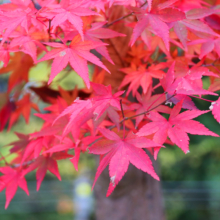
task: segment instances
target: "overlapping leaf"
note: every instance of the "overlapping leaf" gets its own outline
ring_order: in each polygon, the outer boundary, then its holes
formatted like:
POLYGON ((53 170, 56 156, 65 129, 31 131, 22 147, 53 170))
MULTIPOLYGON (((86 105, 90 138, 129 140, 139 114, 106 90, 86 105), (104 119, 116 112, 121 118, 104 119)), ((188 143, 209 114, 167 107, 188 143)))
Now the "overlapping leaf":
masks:
POLYGON ((220 98, 217 98, 219 99, 215 102, 212 102, 211 107, 210 105, 210 110, 212 110, 212 113, 217 122, 220 123, 220 98))
POLYGON ((95 177, 93 187, 99 176, 109 163, 110 184, 108 189, 107 196, 111 194, 116 186, 122 178, 126 172, 128 168, 129 163, 131 163, 139 169, 151 175, 155 179, 159 180, 159 178, 155 172, 153 168, 152 163, 149 157, 146 153, 142 148, 148 148, 161 146, 146 138, 142 137, 138 137, 130 132, 125 138, 121 138, 115 133, 106 129, 102 128, 100 130, 103 136, 109 140, 101 140, 93 145, 89 149, 90 153, 95 154, 101 155, 106 154, 101 160, 95 177))
POLYGON ((6 189, 6 201, 5 208, 7 208, 10 202, 14 196, 17 190, 18 186, 22 189, 29 195, 29 193, 26 180, 25 179, 23 176, 22 170, 12 168, 8 166, 6 167, 0 167, 0 171, 3 175, 4 176, 0 176, 0 192, 4 189, 6 189))
POLYGON ((80 75, 85 82, 88 88, 90 87, 88 72, 87 60, 101 67, 107 71, 109 71, 107 69, 102 63, 96 56, 89 52, 90 50, 100 46, 106 45, 107 44, 97 42, 87 41, 82 41, 79 35, 75 37, 74 37, 70 45, 68 45, 61 43, 46 43, 46 45, 51 46, 58 49, 54 49, 46 54, 44 57, 37 61, 39 62, 46 61, 44 60, 54 59, 52 65, 50 78, 48 83, 52 83, 51 82, 56 75, 70 63, 71 67, 80 75))
POLYGON ((190 119, 192 119, 209 111, 190 110, 180 113, 182 106, 183 101, 181 101, 171 110, 170 116, 168 120, 156 112, 150 112, 150 119, 152 122, 148 123, 140 129, 137 133, 138 136, 146 136, 152 134, 154 134, 153 140, 157 143, 162 144, 166 141, 167 135, 170 139, 170 140, 183 150, 186 154, 189 150, 189 138, 187 133, 199 135, 208 135, 212 136, 219 137, 218 135, 213 132, 209 130, 202 124, 198 122, 190 119))

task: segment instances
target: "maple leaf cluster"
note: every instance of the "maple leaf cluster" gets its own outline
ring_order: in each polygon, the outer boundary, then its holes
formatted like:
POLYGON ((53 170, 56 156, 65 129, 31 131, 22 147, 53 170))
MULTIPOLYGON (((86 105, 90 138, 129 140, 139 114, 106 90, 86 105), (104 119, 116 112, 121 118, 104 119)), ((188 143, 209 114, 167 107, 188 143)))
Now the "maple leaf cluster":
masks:
POLYGON ((0 6, 0 59, 2 63, 0 75, 9 74, 7 91, 3 92, 4 100, 0 110, 0 132, 5 128, 10 130, 22 114, 28 124, 31 108, 39 112, 34 114, 45 122, 40 131, 29 134, 16 133, 18 140, 8 145, 14 157, 10 161, 2 154, 0 158, 0 191, 6 190, 6 209, 19 186, 28 194, 28 189, 25 177, 29 172, 36 170, 37 191, 39 188, 48 170, 61 181, 57 161, 63 159, 69 160, 77 171, 81 153, 88 153, 101 156, 95 177, 94 184, 104 169, 109 165, 109 176, 110 180, 107 196, 111 194, 126 172, 130 163, 158 180, 160 180, 154 169, 149 155, 153 155, 157 160, 157 154, 165 144, 177 145, 185 153, 189 152, 189 134, 220 137, 193 118, 211 111, 215 119, 220 123, 220 99, 216 92, 220 90, 219 70, 220 42, 220 13, 218 0, 203 1, 199 0, 81 0, 25 0, 11 0, 11 2, 0 6), (55 77, 64 69, 70 74, 73 69, 83 80, 85 85, 83 89, 74 88, 71 92, 59 87, 58 91, 51 87, 55 77), (40 62, 45 62, 52 67, 48 81, 32 82, 29 74, 32 68, 40 62), (199 110, 191 97, 210 102, 210 110, 199 110), (41 114, 38 106, 38 100, 51 104, 41 114), (204 88, 203 76, 210 82, 208 90, 204 88), (203 95, 211 95, 215 101, 202 98, 203 95), (88 78, 91 71, 93 79, 88 78))

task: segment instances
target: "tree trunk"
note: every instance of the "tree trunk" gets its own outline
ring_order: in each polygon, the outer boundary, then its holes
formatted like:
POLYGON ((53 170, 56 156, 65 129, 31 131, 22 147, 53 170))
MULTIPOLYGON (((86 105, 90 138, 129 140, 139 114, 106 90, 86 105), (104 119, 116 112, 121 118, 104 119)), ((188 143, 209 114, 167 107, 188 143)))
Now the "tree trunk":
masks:
POLYGON ((149 175, 136 168, 130 164, 128 171, 120 182, 116 187, 112 195, 107 198, 106 193, 110 181, 107 169, 103 172, 94 189, 95 193, 96 201, 96 220, 165 220, 164 210, 162 198, 161 186, 160 182, 155 180, 149 175))
MULTIPOLYGON (((162 199, 162 195, 160 182, 156 181, 149 175, 136 168, 130 164, 128 171, 120 182, 116 187, 113 193, 107 199, 106 194, 110 180, 107 168, 101 175, 95 186, 94 190, 96 198, 96 220, 165 220, 164 211, 162 199)), ((119 69, 125 67, 124 57, 125 57, 130 49, 129 43, 132 33, 132 29, 120 22, 115 22, 113 30, 125 34, 127 37, 120 37, 104 41, 109 44, 108 49, 110 55, 115 65, 112 64, 104 59, 103 62, 110 71, 112 75, 106 74, 104 82, 107 85, 111 84, 112 88, 117 90, 118 86, 120 85, 124 75, 119 69)), ((119 6, 113 6, 109 11, 108 17, 109 23, 127 14, 125 7, 119 6)), ((133 17, 129 17, 125 19, 131 19, 132 22, 133 17)))

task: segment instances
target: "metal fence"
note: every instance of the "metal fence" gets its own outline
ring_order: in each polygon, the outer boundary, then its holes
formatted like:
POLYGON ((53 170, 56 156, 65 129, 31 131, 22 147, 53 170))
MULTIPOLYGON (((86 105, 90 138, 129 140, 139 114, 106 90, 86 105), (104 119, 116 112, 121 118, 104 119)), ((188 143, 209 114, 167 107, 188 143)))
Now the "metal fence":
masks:
MULTIPOLYGON (((29 191, 31 196, 27 196, 22 190, 19 190, 7 210, 4 209, 5 197, 4 193, 0 194, 0 219, 2 219, 1 215, 25 213, 45 213, 43 212, 72 213, 74 217, 77 215, 80 202, 85 206, 88 206, 83 208, 82 212, 91 212, 94 206, 92 198, 91 185, 87 180, 80 179, 82 180, 70 181, 43 181, 41 188, 38 193, 36 190, 36 182, 28 182, 29 191)), ((207 214, 199 220, 207 219, 206 216, 209 216, 208 220, 216 220, 220 219, 220 182, 206 181, 186 181, 182 182, 162 182, 165 207, 168 213, 175 211, 185 212, 191 210, 198 212, 202 212, 207 214)))

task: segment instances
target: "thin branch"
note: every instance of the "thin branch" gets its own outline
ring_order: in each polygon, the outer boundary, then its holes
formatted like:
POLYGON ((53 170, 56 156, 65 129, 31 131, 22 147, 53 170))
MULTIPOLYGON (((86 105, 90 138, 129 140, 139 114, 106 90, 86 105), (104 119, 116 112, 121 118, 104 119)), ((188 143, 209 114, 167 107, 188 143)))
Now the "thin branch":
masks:
POLYGON ((35 8, 35 9, 40 10, 41 8, 41 6, 33 0, 31 0, 35 8))
POLYGON ((51 32, 50 34, 51 30, 51 19, 49 19, 49 23, 48 32, 49 38, 49 42, 51 42, 51 32))
MULTIPOLYGON (((141 115, 146 114, 151 111, 155 109, 161 105, 164 104, 173 97, 176 95, 173 95, 161 103, 150 109, 141 113, 128 117, 125 117, 124 112, 122 106, 122 100, 120 100, 121 107, 123 118, 119 123, 121 124, 122 123, 124 124, 125 121, 136 117, 141 115)), ((30 161, 25 162, 22 164, 17 164, 9 165, 10 167, 15 168, 22 166, 28 165, 33 163, 36 160, 32 160, 30 161)), ((90 144, 90 146, 92 145, 101 139, 101 138, 94 141, 94 142, 90 144)), ((112 126, 108 128, 110 130, 116 127, 116 125, 112 126)), ((124 126, 124 130, 125 132, 125 128, 124 126)))
POLYGON ((111 39, 108 39, 110 43, 110 44, 113 48, 115 52, 120 60, 123 66, 123 67, 127 67, 126 66, 121 56, 120 57, 120 53, 119 53, 111 39))
POLYGON ((163 102, 148 110, 144 112, 140 113, 139 114, 128 117, 127 118, 126 120, 131 119, 138 116, 149 113, 151 111, 155 109, 161 105, 164 104, 169 100, 175 96, 176 95, 173 95, 167 99, 163 102))
POLYGON ((130 13, 115 20, 110 23, 104 25, 103 28, 107 28, 115 23, 128 17, 134 14, 134 12, 132 12, 130 13))
MULTIPOLYGON (((134 14, 134 12, 132 12, 128 13, 128 14, 121 17, 115 20, 110 23, 104 25, 103 28, 106 28, 121 20, 122 20, 134 14)), ((147 1, 141 5, 140 8, 147 4, 148 2, 147 1)))
MULTIPOLYGON (((160 106, 160 105, 164 104, 169 100, 175 96, 175 94, 171 96, 167 99, 161 103, 150 109, 143 112, 129 117, 125 117, 119 122, 120 124, 127 120, 132 119, 141 115, 142 115, 146 114, 160 106)), ((107 129, 111 129, 110 130, 116 127, 116 125, 114 125, 110 127, 107 129)))
POLYGON ((214 64, 219 60, 218 59, 214 60, 212 63, 208 64, 204 64, 200 66, 206 67, 210 67, 211 66, 215 67, 216 66, 220 66, 220 64, 214 64))
POLYGON ((31 161, 24 162, 23 164, 16 164, 8 165, 13 168, 17 168, 21 166, 24 166, 32 164, 34 161, 35 163, 35 160, 31 160, 31 161))
POLYGON ((120 99, 120 104, 123 117, 124 119, 125 117, 122 105, 122 99, 120 99))
POLYGON ((201 65, 204 67, 211 67, 220 66, 220 64, 216 64, 212 63, 213 64, 207 64, 201 65))
MULTIPOLYGON (((125 117, 122 105, 122 99, 120 99, 121 113, 122 111, 123 120, 125 117)), ((123 121, 123 140, 125 137, 125 121, 123 121)))

